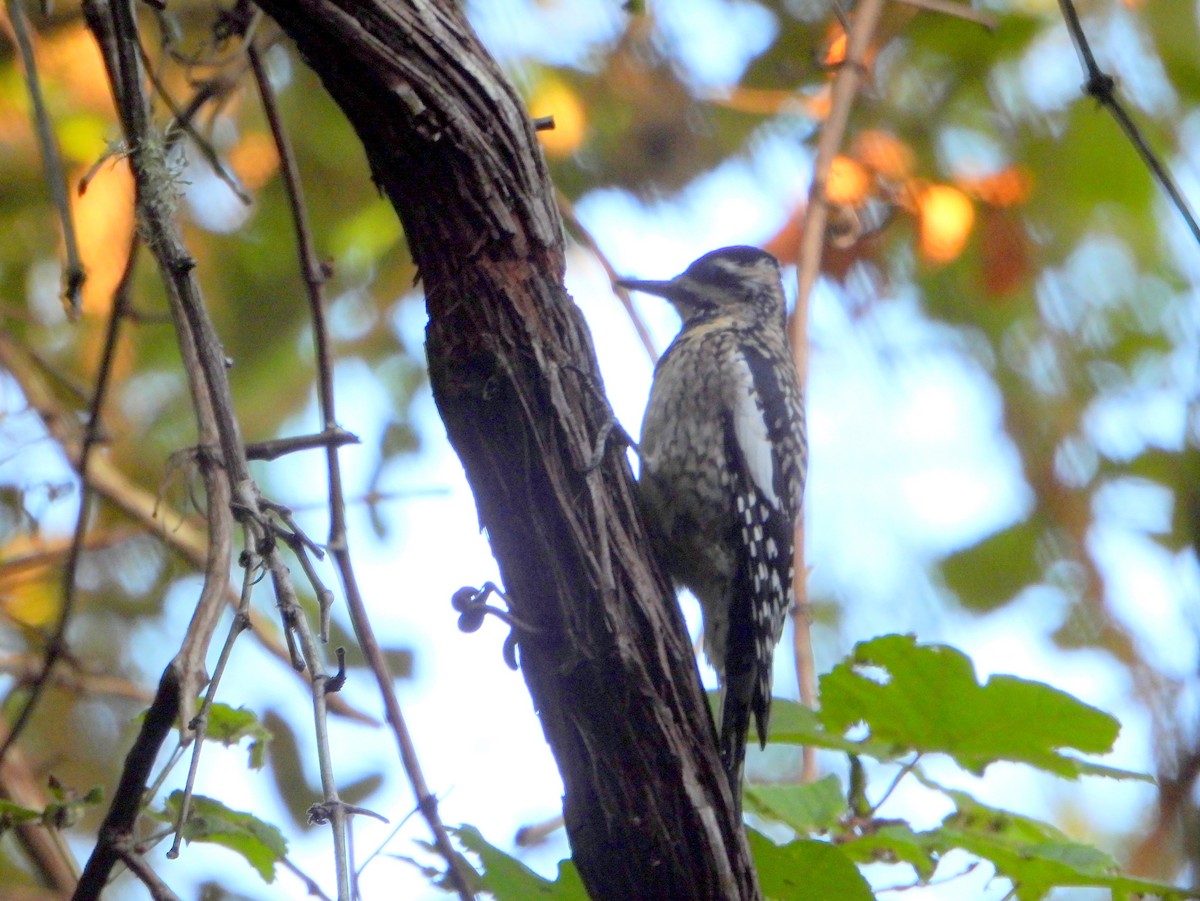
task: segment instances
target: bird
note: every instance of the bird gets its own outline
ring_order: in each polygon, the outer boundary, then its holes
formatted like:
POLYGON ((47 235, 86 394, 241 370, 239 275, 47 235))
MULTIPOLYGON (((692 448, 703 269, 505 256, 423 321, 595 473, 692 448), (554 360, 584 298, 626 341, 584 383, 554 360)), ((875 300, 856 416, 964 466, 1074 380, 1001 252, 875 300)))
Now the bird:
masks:
POLYGON ((702 607, 705 654, 717 673, 720 692, 717 732, 720 757, 740 816, 742 775, 750 718, 754 718, 759 744, 765 748, 771 702, 773 656, 794 598, 794 533, 801 512, 807 468, 807 447, 803 393, 787 339, 786 304, 779 263, 771 254, 750 246, 731 246, 707 252, 674 278, 661 281, 617 279, 616 286, 668 299, 682 318, 681 329, 657 363, 639 442, 639 495, 652 546, 675 583, 692 591, 702 607))

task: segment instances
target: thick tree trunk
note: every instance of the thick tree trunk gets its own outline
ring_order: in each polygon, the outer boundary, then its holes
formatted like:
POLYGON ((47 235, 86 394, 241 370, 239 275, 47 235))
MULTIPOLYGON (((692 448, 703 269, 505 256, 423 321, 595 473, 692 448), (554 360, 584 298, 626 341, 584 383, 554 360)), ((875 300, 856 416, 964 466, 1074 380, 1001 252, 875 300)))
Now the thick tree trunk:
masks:
POLYGON ((425 287, 430 318, 427 349, 435 398, 473 490, 515 614, 537 632, 519 635, 521 666, 565 783, 565 818, 577 866, 594 898, 752 898, 758 895, 747 847, 719 766, 712 727, 682 619, 663 575, 649 557, 623 446, 610 439, 600 466, 588 472, 587 463, 610 417, 588 332, 562 283, 564 259, 561 225, 541 154, 523 105, 452 3, 412 0, 262 0, 348 115, 365 146, 374 177, 397 208, 425 287))

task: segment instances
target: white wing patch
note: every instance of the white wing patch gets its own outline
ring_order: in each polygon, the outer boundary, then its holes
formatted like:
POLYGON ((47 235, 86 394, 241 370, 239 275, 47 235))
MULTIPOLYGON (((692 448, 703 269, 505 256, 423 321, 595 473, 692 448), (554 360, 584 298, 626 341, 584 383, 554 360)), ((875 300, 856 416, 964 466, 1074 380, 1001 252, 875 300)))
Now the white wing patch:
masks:
POLYGON ((739 356, 732 361, 735 391, 732 408, 735 437, 754 485, 766 501, 777 510, 781 507, 775 491, 773 454, 763 410, 759 405, 752 371, 744 358, 739 356))

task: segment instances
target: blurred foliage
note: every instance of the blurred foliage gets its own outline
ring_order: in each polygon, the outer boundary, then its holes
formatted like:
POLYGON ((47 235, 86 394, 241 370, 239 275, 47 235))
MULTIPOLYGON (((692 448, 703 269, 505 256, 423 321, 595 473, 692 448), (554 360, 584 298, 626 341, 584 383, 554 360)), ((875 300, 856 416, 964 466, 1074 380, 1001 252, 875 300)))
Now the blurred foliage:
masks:
MULTIPOLYGON (((1121 837, 1140 876, 1173 879, 1186 871, 1197 840, 1191 785, 1172 781, 1198 751, 1194 673, 1166 667, 1127 609, 1114 605, 1113 570, 1100 559, 1094 536, 1105 528, 1162 549, 1175 573, 1183 642, 1197 645, 1195 582, 1200 521, 1195 248, 1113 119, 1073 87, 1083 80, 1055 3, 983 4, 995 27, 895 4, 889 9, 872 53, 872 71, 829 185, 834 207, 823 273, 850 318, 868 334, 881 307, 915 300, 917 317, 947 330, 964 368, 982 373, 1000 401, 1004 441, 1015 454, 1030 499, 1019 519, 929 562, 928 578, 950 605, 986 617, 1041 588, 1065 601, 1052 637, 1061 648, 1100 651, 1122 669, 1136 703, 1147 707, 1168 809, 1181 814, 1141 834, 1131 813, 1121 837), (1147 491, 1168 499, 1165 523, 1138 514, 1147 491), (1149 408, 1166 411, 1167 428, 1149 420, 1149 408)), ((174 531, 196 524, 194 476, 176 453, 194 443, 194 426, 158 275, 139 253, 130 187, 101 60, 73 6, 34 16, 40 74, 69 176, 80 246, 89 271, 81 320, 69 324, 61 304, 62 241, 48 198, 24 80, 10 41, 0 41, 0 331, 28 363, 3 380, 3 467, 0 471, 0 620, 8 716, 21 704, 60 603, 64 534, 59 505, 74 496, 43 420, 77 421, 85 414, 116 289, 130 261, 130 317, 121 335, 104 420, 104 460, 161 504, 159 513, 174 531)), ((694 12, 678 0, 629 5, 510 1, 467 4, 483 30, 500 15, 547 39, 496 47, 536 115, 554 115, 558 128, 540 134, 557 187, 573 202, 598 189, 617 189, 643 200, 671 200, 717 169, 752 159, 763 143, 783 139, 803 172, 827 109, 842 34, 832 7, 817 0, 716 1, 693 15, 741 61, 718 85, 681 22, 694 12), (557 38, 565 17, 591 13, 593 29, 557 38)), ((250 200, 242 203, 157 101, 156 120, 175 144, 180 216, 229 359, 243 433, 252 441, 293 433, 311 422, 313 365, 306 306, 278 158, 237 43, 220 39, 222 13, 209 3, 189 0, 140 12, 159 80, 180 106, 203 94, 194 130, 250 200)), ((390 528, 383 507, 389 465, 421 447, 410 404, 426 380, 420 348, 409 345, 398 323, 416 278, 394 215, 369 182, 362 150, 343 118, 290 47, 264 21, 259 32, 299 162, 316 244, 331 273, 326 288, 338 367, 359 366, 383 389, 368 504, 380 535, 390 528)), ((81 604, 72 630, 70 667, 81 678, 54 686, 24 741, 37 771, 51 769, 70 785, 108 784, 142 685, 162 667, 135 643, 162 639, 171 595, 192 596, 190 565, 109 502, 97 508, 80 572, 81 604), (97 675, 124 680, 95 689, 97 675)), ((1089 3, 1083 20, 1148 141, 1172 166, 1192 167, 1200 101, 1200 27, 1195 6, 1180 0, 1089 3)), ((268 754, 280 795, 297 816, 309 797, 292 728, 274 711, 264 720, 277 737, 268 754)), ((795 262, 802 208, 762 242, 786 263, 795 262)), ((267 491, 282 502, 312 500, 266 468, 267 491)), ((803 182, 768 185, 775 198, 805 197, 803 182)), ((482 856, 490 845, 466 830, 459 839, 482 856)), ((972 675, 964 706, 986 703, 972 675)), ((407 672, 412 652, 398 647, 389 652, 407 672)), ((829 854, 803 845, 794 854, 829 854)))

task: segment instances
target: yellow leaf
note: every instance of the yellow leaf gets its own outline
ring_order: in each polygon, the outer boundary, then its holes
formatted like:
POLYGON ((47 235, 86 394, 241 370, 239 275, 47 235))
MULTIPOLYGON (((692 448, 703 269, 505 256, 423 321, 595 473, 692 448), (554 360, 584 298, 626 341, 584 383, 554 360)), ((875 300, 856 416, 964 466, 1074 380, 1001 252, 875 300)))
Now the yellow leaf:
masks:
POLYGON ((56 619, 60 605, 61 588, 54 565, 50 562, 58 558, 50 557, 44 562, 38 555, 43 547, 23 535, 9 542, 0 552, 0 559, 7 561, 0 569, 0 611, 16 623, 26 628, 39 629, 48 626, 56 619))
POLYGON ((975 212, 970 199, 961 191, 949 185, 930 185, 921 192, 918 198, 920 250, 925 259, 934 263, 946 263, 956 258, 961 252, 974 224, 975 212))
POLYGON ((566 84, 556 79, 547 77, 541 80, 529 100, 529 113, 534 118, 552 116, 554 120, 554 128, 537 132, 546 155, 557 158, 569 157, 583 144, 587 126, 587 111, 577 94, 566 84))

